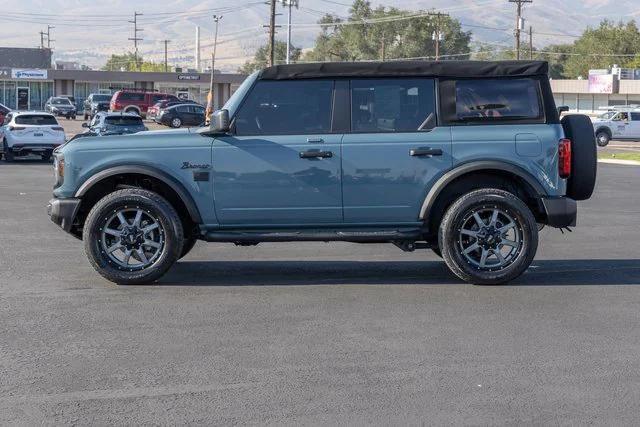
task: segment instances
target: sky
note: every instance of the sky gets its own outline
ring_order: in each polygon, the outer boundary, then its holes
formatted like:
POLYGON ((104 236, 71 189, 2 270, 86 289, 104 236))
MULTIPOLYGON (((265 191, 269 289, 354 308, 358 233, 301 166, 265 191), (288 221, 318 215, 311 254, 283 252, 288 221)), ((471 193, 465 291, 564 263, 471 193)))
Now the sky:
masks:
MULTIPOLYGON (((216 67, 226 71, 234 71, 253 55, 256 49, 267 42, 267 33, 263 25, 268 23, 269 6, 262 1, 252 0, 237 0, 233 2, 214 0, 102 0, 22 0, 0 8, 0 41, 1 46, 36 47, 40 45, 40 31, 46 31, 48 24, 55 26, 52 32, 55 59, 74 60, 93 67, 100 67, 111 54, 132 51, 133 24, 129 23, 135 11, 144 14, 138 18, 142 29, 139 50, 146 59, 161 61, 164 55, 163 40, 169 39, 169 58, 172 65, 193 65, 195 26, 201 26, 202 58, 209 58, 213 41, 213 14, 222 15, 216 67)), ((638 0, 536 0, 525 7, 524 16, 538 33, 534 43, 539 46, 551 43, 571 42, 589 25, 597 25, 601 19, 632 19, 640 16, 638 0)), ((515 19, 515 6, 506 0, 400 0, 383 2, 375 0, 372 5, 384 4, 412 10, 436 8, 447 13, 463 22, 463 29, 473 31, 475 40, 492 43, 498 46, 510 46, 513 41, 512 29, 515 19)), ((351 0, 299 0, 300 7, 293 11, 293 45, 309 48, 321 29, 315 23, 326 12, 346 17, 351 0)), ((285 39, 286 12, 279 2, 277 24, 282 25, 277 38, 285 39)))

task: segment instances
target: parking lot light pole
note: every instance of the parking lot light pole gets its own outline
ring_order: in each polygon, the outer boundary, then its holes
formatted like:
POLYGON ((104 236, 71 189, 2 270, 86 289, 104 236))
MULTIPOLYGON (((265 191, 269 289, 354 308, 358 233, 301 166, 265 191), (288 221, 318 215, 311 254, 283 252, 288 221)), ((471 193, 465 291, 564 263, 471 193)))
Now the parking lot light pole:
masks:
POLYGON ((219 15, 214 15, 213 18, 215 23, 214 38, 214 43, 213 47, 211 68, 210 79, 210 87, 205 118, 206 122, 210 122, 211 116, 213 112, 214 106, 214 87, 215 65, 215 60, 217 48, 217 43, 219 23, 223 16, 219 15))

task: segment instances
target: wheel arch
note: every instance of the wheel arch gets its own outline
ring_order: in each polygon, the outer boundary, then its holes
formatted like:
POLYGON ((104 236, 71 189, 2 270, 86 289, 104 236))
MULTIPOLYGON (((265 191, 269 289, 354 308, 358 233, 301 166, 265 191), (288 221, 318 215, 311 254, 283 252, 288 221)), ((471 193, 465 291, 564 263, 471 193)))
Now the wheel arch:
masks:
POLYGON ((132 109, 137 111, 138 115, 141 115, 142 112, 140 107, 139 107, 135 105, 128 105, 122 109, 123 112, 127 112, 127 110, 131 110, 132 109))
POLYGON ((464 192, 474 188, 480 188, 484 185, 495 185, 501 188, 510 186, 524 198, 526 203, 530 206, 535 213, 543 214, 539 205, 539 197, 548 194, 544 188, 529 172, 518 166, 509 163, 496 161, 479 161, 464 164, 442 175, 433 185, 427 194, 421 208, 419 219, 426 222, 430 225, 439 218, 458 195, 460 191, 464 192))
MULTIPOLYGON (((114 185, 120 185, 136 187, 146 181, 157 187, 170 202, 177 204, 176 208, 184 220, 188 220, 194 224, 202 224, 202 218, 194 200, 183 184, 165 172, 153 167, 145 165, 124 165, 109 168, 96 173, 79 186, 73 197, 90 200, 90 205, 94 204, 97 198, 105 192, 112 191, 114 185)), ((83 210, 87 209, 86 205, 83 210)))
POLYGON ((606 132, 609 136, 611 139, 612 135, 612 132, 609 126, 601 126, 597 128, 596 129, 595 134, 597 135, 598 133, 602 131, 606 132))

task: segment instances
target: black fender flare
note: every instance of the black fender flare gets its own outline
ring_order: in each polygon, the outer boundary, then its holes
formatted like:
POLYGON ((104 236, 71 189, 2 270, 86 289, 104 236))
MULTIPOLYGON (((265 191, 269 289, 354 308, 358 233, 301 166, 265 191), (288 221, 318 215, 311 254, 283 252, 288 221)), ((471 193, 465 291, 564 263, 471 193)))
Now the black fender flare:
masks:
POLYGON ((180 182, 167 173, 151 166, 139 165, 123 165, 108 168, 96 173, 86 180, 75 192, 74 197, 81 198, 96 184, 107 178, 121 174, 132 174, 147 175, 161 181, 170 187, 179 197, 186 207, 192 221, 197 224, 202 224, 202 218, 195 202, 190 194, 180 182))
POLYGON ((491 161, 474 161, 460 165, 442 175, 431 187, 425 198, 420 211, 419 220, 425 220, 427 216, 441 192, 455 179, 470 172, 483 171, 501 171, 510 173, 519 177, 532 187, 535 192, 540 196, 546 196, 547 193, 543 186, 534 178, 532 174, 520 167, 510 163, 498 161, 491 161))

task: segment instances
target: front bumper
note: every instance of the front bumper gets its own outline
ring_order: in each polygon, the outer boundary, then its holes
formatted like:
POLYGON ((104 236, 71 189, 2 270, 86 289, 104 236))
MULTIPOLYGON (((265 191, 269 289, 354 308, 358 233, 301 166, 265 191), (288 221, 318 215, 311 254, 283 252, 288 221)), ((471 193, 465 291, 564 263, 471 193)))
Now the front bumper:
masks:
POLYGON ((577 221, 577 204, 575 200, 567 197, 544 197, 541 199, 546 214, 547 220, 546 224, 553 227, 560 228, 575 226, 577 221))
POLYGON ((79 208, 81 200, 76 198, 68 198, 62 199, 54 198, 49 201, 47 205, 47 213, 52 221, 62 228, 65 231, 71 233, 72 231, 73 223, 79 208))

